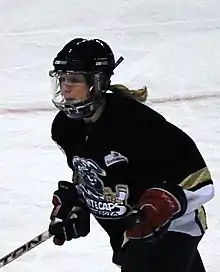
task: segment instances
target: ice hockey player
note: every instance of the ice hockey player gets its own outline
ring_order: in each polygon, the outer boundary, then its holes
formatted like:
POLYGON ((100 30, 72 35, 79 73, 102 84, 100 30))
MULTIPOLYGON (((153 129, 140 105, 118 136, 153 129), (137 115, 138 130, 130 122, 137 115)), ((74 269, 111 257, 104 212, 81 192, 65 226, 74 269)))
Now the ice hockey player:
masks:
POLYGON ((49 232, 54 236, 53 240, 56 245, 61 245, 66 241, 86 236, 90 231, 90 218, 92 214, 109 236, 113 254, 112 261, 120 267, 122 272, 204 272, 205 270, 197 248, 207 228, 203 204, 212 199, 214 194, 213 183, 207 166, 194 141, 182 130, 166 120, 163 116, 143 103, 147 95, 146 88, 132 91, 121 85, 112 85, 110 80, 118 63, 115 59, 112 51, 107 43, 99 39, 90 39, 76 38, 67 43, 54 59, 53 63, 54 69, 49 73, 53 84, 53 102, 59 110, 52 124, 52 138, 66 155, 68 166, 73 170, 72 181, 59 181, 58 187, 53 196, 53 208, 50 218, 49 232))

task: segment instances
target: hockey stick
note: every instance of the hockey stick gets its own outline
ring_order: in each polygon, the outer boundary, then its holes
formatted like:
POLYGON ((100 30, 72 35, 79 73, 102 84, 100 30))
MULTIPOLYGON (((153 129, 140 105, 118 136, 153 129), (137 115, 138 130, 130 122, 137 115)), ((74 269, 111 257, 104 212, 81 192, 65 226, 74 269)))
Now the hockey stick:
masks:
POLYGON ((13 261, 24 254, 40 244, 44 242, 49 239, 52 235, 51 236, 47 230, 39 235, 21 246, 10 253, 6 255, 2 258, 0 260, 0 268, 4 267, 4 266, 13 261))

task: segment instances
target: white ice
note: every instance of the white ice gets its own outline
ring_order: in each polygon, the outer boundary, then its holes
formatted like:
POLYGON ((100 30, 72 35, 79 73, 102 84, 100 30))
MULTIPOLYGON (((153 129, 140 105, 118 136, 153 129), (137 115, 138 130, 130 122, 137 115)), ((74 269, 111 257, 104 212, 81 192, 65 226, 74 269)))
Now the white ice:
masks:
MULTIPOLYGON (((38 107, 52 108, 50 84, 47 71, 52 67, 52 60, 61 47, 72 38, 82 36, 87 38, 96 37, 106 40, 111 46, 117 57, 124 56, 125 60, 117 69, 112 81, 126 84, 131 87, 140 87, 145 84, 149 87, 149 104, 193 137, 201 151, 210 169, 215 183, 216 193, 215 199, 206 205, 209 225, 209 229, 200 245, 200 251, 208 271, 215 272, 220 270, 220 187, 219 183, 220 175, 220 92, 219 88, 220 80, 220 0, 163 0, 159 1, 149 0, 113 0, 109 1, 97 0, 62 0, 37 0, 0 0, 0 178, 0 258, 45 230, 48 226, 51 207, 51 197, 59 179, 70 179, 71 173, 66 164, 64 156, 50 138, 50 126, 56 112, 35 111, 38 107), (182 100, 175 102, 156 103, 158 98, 170 98, 180 96, 182 100), (7 109, 17 109, 17 113, 8 113, 7 109), (186 100, 190 95, 197 96, 195 100, 186 100), (31 112, 18 113, 22 109, 27 109, 31 112), (207 95, 200 100, 200 95, 207 95)), ((49 240, 3 268, 2 271, 19 272, 58 271, 62 272, 77 271, 108 272, 120 271, 111 262, 111 252, 107 236, 94 220, 91 233, 88 237, 66 243, 63 247, 57 247, 49 240)))

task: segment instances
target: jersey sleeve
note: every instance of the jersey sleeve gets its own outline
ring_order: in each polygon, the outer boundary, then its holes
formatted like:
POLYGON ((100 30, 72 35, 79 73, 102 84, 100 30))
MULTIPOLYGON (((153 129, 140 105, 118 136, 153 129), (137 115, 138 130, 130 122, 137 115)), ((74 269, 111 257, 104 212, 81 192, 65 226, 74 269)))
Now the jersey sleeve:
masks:
POLYGON ((187 200, 187 208, 185 214, 190 213, 198 209, 203 205, 213 198, 214 194, 214 187, 211 175, 209 170, 201 154, 194 141, 185 133, 171 124, 169 126, 169 130, 166 135, 166 139, 164 143, 163 152, 163 157, 165 177, 166 181, 169 182, 174 183, 181 187, 185 193, 187 200))

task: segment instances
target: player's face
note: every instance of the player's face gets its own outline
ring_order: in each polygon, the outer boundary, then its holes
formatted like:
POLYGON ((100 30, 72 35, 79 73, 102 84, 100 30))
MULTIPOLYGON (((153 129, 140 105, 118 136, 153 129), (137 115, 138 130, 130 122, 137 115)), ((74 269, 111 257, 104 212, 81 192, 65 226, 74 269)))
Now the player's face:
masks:
POLYGON ((67 100, 73 100, 77 101, 80 100, 84 100, 88 98, 88 86, 86 82, 85 76, 82 74, 70 75, 63 74, 60 78, 60 86, 63 97, 67 100))

